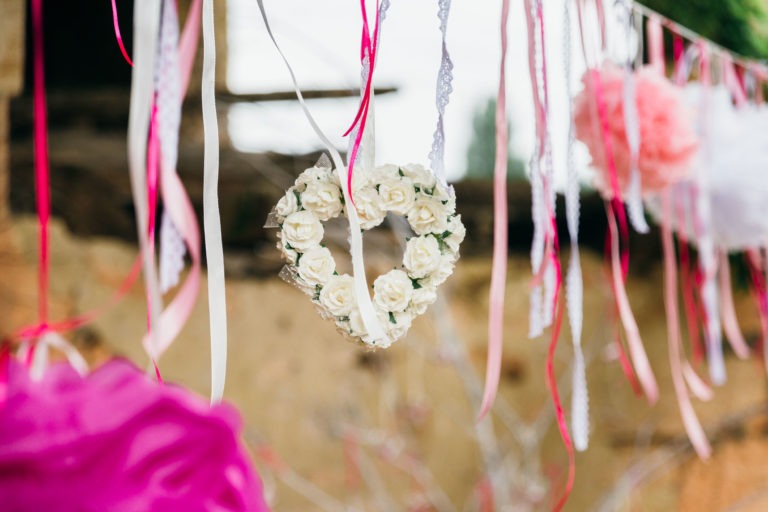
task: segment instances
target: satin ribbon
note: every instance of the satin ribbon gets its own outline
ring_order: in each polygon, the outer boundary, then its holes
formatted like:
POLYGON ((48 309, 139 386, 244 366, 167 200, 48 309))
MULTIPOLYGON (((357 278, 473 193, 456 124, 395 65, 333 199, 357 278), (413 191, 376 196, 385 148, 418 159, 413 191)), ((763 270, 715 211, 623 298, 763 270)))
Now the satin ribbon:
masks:
POLYGON ((737 356, 742 359, 749 357, 749 348, 740 329, 735 310, 732 292, 730 272, 730 266, 727 252, 723 251, 719 251, 719 274, 720 284, 719 288, 720 296, 720 303, 723 327, 726 337, 737 356))
POLYGON ((583 451, 588 447, 589 437, 589 400, 587 388, 586 370, 582 346, 583 298, 583 285, 578 241, 580 204, 578 175, 573 155, 574 137, 574 127, 570 105, 572 96, 571 83, 571 43, 570 0, 564 0, 563 48, 565 91, 568 107, 568 119, 569 119, 566 160, 567 180, 565 196, 566 216, 570 242, 570 252, 569 265, 566 277, 566 303, 574 353, 573 362, 571 405, 571 424, 573 435, 573 442, 576 450, 583 451))
MULTIPOLYGON (((154 90, 154 73, 160 15, 160 4, 149 0, 136 0, 134 4, 134 64, 132 78, 128 133, 128 158, 137 225, 137 231, 141 253, 144 279, 151 309, 151 318, 158 319, 149 331, 152 347, 158 347, 156 333, 162 307, 156 268, 149 235, 149 206, 147 196, 147 145, 154 90)), ((157 360, 156 353, 150 353, 150 359, 157 360)))
POLYGON ((113 25, 117 43, 122 54, 124 58, 129 65, 133 66, 133 63, 124 45, 121 33, 119 24, 117 8, 116 4, 116 0, 111 0, 112 15, 113 21, 113 25))
POLYGON ((26 361, 30 372, 30 378, 34 381, 41 381, 47 368, 49 360, 49 348, 55 348, 64 354, 72 368, 83 377, 87 375, 89 370, 87 363, 73 345, 67 341, 57 333, 51 330, 47 330, 34 340, 30 339, 26 339, 21 342, 17 356, 23 361, 26 361))
POLYGON ((768 291, 766 275, 766 264, 765 259, 761 253, 761 249, 749 249, 746 254, 752 282, 752 292, 758 307, 758 310, 761 326, 762 335, 759 344, 759 348, 762 352, 764 365, 768 370, 768 291))
MULTIPOLYGON (((372 339, 376 341, 374 345, 382 347, 389 346, 391 343, 375 312, 368 289, 363 258, 362 239, 358 216, 354 207, 345 208, 350 227, 350 252, 352 260, 355 293, 363 322, 372 339)), ((307 120, 330 154, 337 172, 342 183, 347 182, 347 170, 338 151, 316 123, 305 102, 292 68, 278 44, 270 27, 264 6, 263 0, 257 0, 264 23, 271 40, 286 66, 292 81, 298 100, 307 120)), ((346 204, 353 205, 348 187, 341 187, 346 204)))
POLYGON ((208 295, 210 326, 211 366, 211 402, 216 403, 222 400, 226 374, 227 340, 227 320, 225 286, 225 273, 220 215, 218 199, 219 143, 218 122, 215 100, 215 53, 214 14, 213 0, 204 0, 202 8, 203 66, 201 87, 204 137, 204 165, 203 210, 208 277, 208 295))
POLYGON ((445 139, 444 124, 445 111, 450 99, 450 95, 453 90, 452 84, 453 78, 453 65, 447 46, 447 24, 450 11, 451 0, 438 0, 438 17, 440 21, 441 39, 441 62, 438 72, 436 88, 436 104, 438 112, 437 126, 433 135, 433 141, 429 157, 432 169, 439 181, 443 184, 447 184, 444 166, 445 139))
MULTIPOLYGON (((144 348, 157 359, 162 355, 181 331, 194 307, 199 289, 201 260, 199 228, 192 204, 176 171, 178 144, 178 133, 183 97, 189 82, 199 34, 201 0, 193 0, 181 39, 174 35, 174 26, 179 25, 173 0, 166 0, 161 21, 161 47, 159 52, 157 105, 158 115, 152 124, 157 123, 155 130, 159 135, 159 145, 154 146, 159 160, 159 174, 166 219, 171 222, 189 251, 192 264, 186 279, 173 300, 162 312, 158 322, 155 342, 146 334, 143 340, 144 348), (176 57, 167 54, 176 53, 176 57)), ((212 376, 221 370, 213 367, 221 361, 212 357, 212 376)), ((223 389, 222 382, 217 389, 223 389)))
MULTIPOLYGON (((704 459, 710 458, 711 452, 711 447, 690 402, 682 362, 682 351, 677 303, 677 280, 673 238, 671 228, 668 220, 672 215, 672 200, 669 190, 662 192, 662 203, 663 213, 661 230, 664 258, 664 298, 667 317, 667 323, 669 354, 673 383, 684 426, 692 445, 699 456, 704 459)), ((701 389, 694 385, 692 389, 701 394, 701 389)), ((686 374, 690 379, 692 370, 686 370, 686 374)))
POLYGON ((508 134, 506 106, 505 64, 507 49, 507 29, 509 13, 509 0, 502 0, 500 28, 501 34, 501 52, 498 90, 495 117, 496 141, 494 175, 494 238, 492 270, 489 303, 488 336, 488 349, 484 390, 478 421, 484 418, 494 402, 498 389, 500 374, 503 343, 503 326, 508 246, 507 242, 508 228, 507 203, 507 149, 508 134))
POLYGON ((376 16, 373 37, 371 37, 365 0, 360 0, 363 20, 363 29, 361 41, 361 62, 367 59, 368 67, 367 79, 359 108, 351 125, 343 135, 348 136, 356 126, 358 127, 348 160, 347 181, 348 196, 353 199, 352 182, 355 163, 357 155, 367 123, 366 122, 371 104, 373 91, 372 84, 378 42, 379 20, 379 4, 377 0, 376 16))

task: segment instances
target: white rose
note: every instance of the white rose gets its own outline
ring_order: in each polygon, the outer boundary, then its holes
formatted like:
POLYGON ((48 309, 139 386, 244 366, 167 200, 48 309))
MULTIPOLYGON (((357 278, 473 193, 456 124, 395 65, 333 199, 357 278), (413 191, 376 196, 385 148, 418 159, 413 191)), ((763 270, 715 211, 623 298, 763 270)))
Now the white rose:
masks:
POLYGON ((296 195, 295 190, 292 186, 286 193, 278 202, 276 206, 275 210, 278 216, 284 218, 293 213, 298 211, 298 201, 296 195))
POLYGON ((358 216, 361 228, 365 230, 370 229, 382 223, 386 215, 386 211, 382 207, 381 201, 377 192, 374 187, 362 187, 353 194, 353 200, 358 216))
POLYGON ((299 211, 288 216, 283 223, 282 230, 284 244, 289 244, 292 248, 299 252, 303 252, 318 245, 322 240, 324 233, 323 226, 313 213, 308 211, 299 211))
POLYGON ((308 210, 313 212, 321 221, 325 221, 331 218, 338 216, 342 209, 341 196, 341 191, 338 186, 330 182, 324 181, 315 181, 307 184, 307 188, 301 194, 301 202, 303 207, 308 210))
POLYGON ((334 272, 336 267, 335 261, 329 249, 322 247, 315 247, 303 253, 299 261, 298 268, 298 274, 305 282, 311 285, 321 285, 330 279, 334 272))
POLYGON ((404 311, 391 314, 395 321, 394 324, 390 319, 387 325, 387 332, 393 342, 405 335, 410 328, 414 317, 412 313, 408 311, 404 311))
POLYGON ((392 179, 400 179, 400 170, 398 166, 390 164, 387 164, 376 167, 371 173, 372 177, 375 182, 380 183, 392 179))
POLYGON ((446 230, 448 224, 446 211, 443 205, 440 201, 427 196, 422 196, 416 200, 407 215, 408 221, 411 227, 417 234, 422 235, 430 233, 441 234, 446 230))
POLYGON ((419 281, 419 284, 425 287, 431 287, 435 288, 440 285, 453 273, 456 259, 453 254, 444 254, 441 258, 440 264, 436 271, 430 274, 424 279, 419 281))
POLYGON ((455 192, 452 186, 445 186, 439 183, 438 183, 433 190, 432 197, 440 201, 444 206, 444 210, 448 216, 455 214, 456 203, 455 192))
POLYGON ((403 174, 416 184, 426 189, 430 190, 436 185, 436 179, 433 173, 419 164, 409 164, 401 167, 403 174))
POLYGON ((416 315, 420 315, 425 313, 429 305, 433 304, 437 299, 436 288, 429 286, 422 286, 422 287, 414 290, 412 297, 411 308, 416 315))
POLYGON ((319 299, 321 305, 334 316, 348 316, 356 306, 356 299, 354 291, 354 281, 351 275, 345 274, 343 275, 332 275, 325 284, 320 292, 319 299))
POLYGON ((375 279, 374 286, 374 302, 383 309, 388 312, 399 312, 404 310, 410 302, 413 291, 412 281, 405 272, 401 270, 393 270, 375 279))
POLYGON ((379 183, 378 191, 382 206, 385 210, 405 216, 413 204, 415 197, 415 191, 413 183, 407 178, 394 177, 389 179, 383 180, 379 183))
POLYGON ((460 244, 463 242, 466 235, 466 231, 465 227, 461 221, 461 215, 458 215, 451 218, 448 224, 446 231, 450 231, 450 235, 443 240, 454 253, 458 253, 460 244))
POLYGON ((411 238, 407 243, 403 259, 404 264, 410 277, 415 278, 422 278, 438 269, 441 262, 441 253, 438 241, 434 236, 425 235, 411 238))
POLYGON ((303 191, 309 183, 326 182, 333 182, 333 173, 331 169, 326 167, 312 167, 307 169, 299 175, 295 181, 295 186, 299 191, 303 191))

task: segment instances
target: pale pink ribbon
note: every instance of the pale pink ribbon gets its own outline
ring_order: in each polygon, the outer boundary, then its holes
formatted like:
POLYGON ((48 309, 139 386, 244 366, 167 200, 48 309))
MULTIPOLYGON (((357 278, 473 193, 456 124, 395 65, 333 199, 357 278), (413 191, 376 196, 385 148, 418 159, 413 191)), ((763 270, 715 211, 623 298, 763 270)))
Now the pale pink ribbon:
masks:
MULTIPOLYGON (((164 353, 178 335, 192 312, 197 299, 200 280, 200 264, 201 260, 199 228, 192 204, 175 169, 175 162, 165 158, 160 158, 160 181, 165 212, 179 231, 183 238, 191 257, 192 265, 185 281, 173 300, 162 312, 157 323, 154 342, 148 333, 144 336, 143 344, 148 353, 157 359, 164 353)), ((176 101, 181 101, 188 85, 196 52, 199 33, 201 0, 193 0, 179 45, 178 51, 181 93, 176 101)), ((153 151, 148 150, 151 156, 153 151)), ((154 151, 159 151, 157 146, 154 151)))
POLYGON ((737 356, 742 359, 749 357, 749 348, 740 329, 735 310, 731 284, 730 270, 730 266, 727 252, 722 249, 719 253, 719 280, 720 304, 723 327, 726 337, 737 356))
MULTIPOLYGON (((677 285, 676 264, 674 254, 674 243, 671 228, 669 222, 664 220, 661 227, 664 258, 664 296, 667 318, 669 357, 673 383, 684 426, 690 440, 698 455, 705 459, 711 456, 711 447, 691 404, 686 383, 686 377, 692 385, 692 390, 702 398, 707 397, 707 391, 693 371, 687 364, 682 365, 682 348, 677 303, 677 285)), ((667 190, 662 193, 663 219, 669 219, 672 215, 671 192, 667 190)))
POLYGON ((501 19, 501 46, 500 75, 495 118, 496 128, 496 150, 494 172, 494 244, 489 306, 488 337, 488 349, 484 392, 478 420, 482 419, 489 411, 495 399, 499 383, 503 342, 503 326, 508 246, 507 241, 508 227, 506 182, 507 178, 507 139, 508 141, 506 109, 505 63, 507 48, 507 29, 509 10, 509 0, 502 0, 501 19))

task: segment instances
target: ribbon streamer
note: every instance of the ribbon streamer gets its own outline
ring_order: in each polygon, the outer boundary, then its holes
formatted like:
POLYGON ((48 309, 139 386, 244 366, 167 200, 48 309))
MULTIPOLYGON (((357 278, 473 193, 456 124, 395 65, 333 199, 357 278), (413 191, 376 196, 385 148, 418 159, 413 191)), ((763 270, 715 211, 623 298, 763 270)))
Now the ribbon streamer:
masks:
POLYGON ((117 8, 116 4, 116 0, 111 0, 111 4, 113 21, 113 25, 117 43, 122 54, 124 58, 129 65, 133 66, 133 63, 124 45, 121 33, 119 24, 117 8))
MULTIPOLYGON (((160 318, 161 299, 154 258, 149 238, 149 208, 147 196, 147 144, 154 89, 153 82, 160 16, 160 4, 149 0, 136 0, 134 4, 134 64, 132 78, 128 133, 128 157, 132 191, 134 202, 138 236, 142 260, 143 272, 151 310, 151 318, 157 319, 149 329, 148 336, 152 341, 149 346, 158 347, 156 332, 160 318)), ((157 360, 156 353, 150 352, 150 358, 157 360)))
POLYGON ((204 0, 202 10, 203 56, 203 66, 201 87, 204 137, 204 174, 203 199, 205 240, 208 274, 208 291, 211 345, 211 402, 216 403, 222 400, 226 374, 227 340, 227 327, 224 260, 220 216, 218 199, 219 143, 218 122, 215 100, 215 44, 213 0, 204 0))
POLYGON ((432 169, 436 176, 443 184, 447 183, 444 166, 445 139, 444 124, 444 117, 446 108, 449 102, 450 95, 453 90, 452 84, 453 78, 453 64, 447 46, 447 24, 450 11, 451 0, 438 0, 438 17, 440 21, 440 28, 442 37, 441 54, 441 63, 438 72, 436 90, 436 104, 438 112, 437 126, 433 135, 433 141, 429 158, 432 169))
MULTIPOLYGON (((372 339, 376 340, 376 346, 389 346, 391 342, 382 327, 375 312, 369 292, 365 272, 362 247, 362 237, 357 214, 354 207, 347 207, 346 211, 350 227, 350 250, 352 261, 356 296, 363 322, 372 339)), ((319 127, 312 116, 305 102, 292 68, 278 44, 270 27, 264 6, 263 0, 257 0, 262 17, 270 39, 284 62, 291 78, 298 100, 307 120, 330 154, 341 182, 345 182, 347 178, 347 170, 338 151, 319 127)), ((348 187, 341 187, 346 204, 353 205, 348 187)))
POLYGON ((570 0, 564 0, 564 9, 563 42, 565 93, 568 100, 568 119, 571 119, 568 127, 566 160, 567 180, 565 196, 566 217, 570 241, 570 251, 569 266, 566 278, 566 301, 574 354, 572 380, 571 419, 574 447, 579 451, 586 450, 589 442, 589 399, 587 385, 585 363, 582 348, 583 298, 583 285, 578 242, 580 203, 578 175, 574 160, 573 149, 575 140, 574 129, 570 107, 570 101, 572 97, 571 82, 571 41, 570 0))
POLYGON ((492 271, 489 302, 488 341, 488 350, 484 391, 478 421, 485 417, 492 405, 498 391, 503 343, 503 326, 508 246, 507 242, 508 228, 507 201, 507 149, 508 134, 506 108, 505 64, 507 49, 507 29, 509 13, 509 0, 502 0, 501 19, 501 45, 500 74, 495 117, 496 140, 494 176, 494 241, 492 271))

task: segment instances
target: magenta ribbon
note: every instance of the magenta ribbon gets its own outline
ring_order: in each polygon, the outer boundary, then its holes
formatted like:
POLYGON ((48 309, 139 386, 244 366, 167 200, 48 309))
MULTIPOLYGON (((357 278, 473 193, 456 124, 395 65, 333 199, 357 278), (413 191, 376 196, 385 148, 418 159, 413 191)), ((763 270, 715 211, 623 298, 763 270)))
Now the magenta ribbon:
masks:
POLYGON ((116 4, 116 0, 111 0, 111 4, 113 21, 113 25, 117 43, 122 54, 124 58, 129 65, 133 66, 133 63, 124 45, 121 33, 119 24, 117 8, 116 4))
POLYGON ((506 108, 505 62, 507 50, 507 29, 509 13, 509 0, 502 0, 501 19, 501 47, 500 74, 495 117, 496 139, 494 174, 494 241, 492 271, 489 304, 488 337, 488 348, 485 383, 481 407, 477 421, 485 417, 494 402, 498 389, 500 376, 503 341, 503 324, 507 263, 507 243, 508 227, 507 204, 507 146, 508 134, 506 108))
POLYGON ((365 87, 357 113, 351 125, 344 134, 346 137, 357 125, 358 128, 348 161, 347 185, 350 198, 353 198, 352 187, 353 171, 357 155, 365 128, 372 94, 372 85, 378 41, 379 21, 379 4, 378 0, 376 4, 376 15, 373 36, 371 36, 366 7, 365 0, 361 0, 361 6, 363 22, 363 28, 361 40, 361 62, 368 56, 368 72, 365 87))

